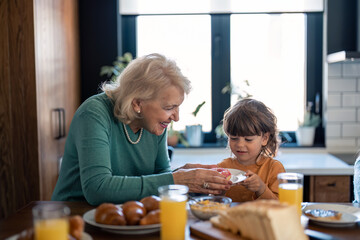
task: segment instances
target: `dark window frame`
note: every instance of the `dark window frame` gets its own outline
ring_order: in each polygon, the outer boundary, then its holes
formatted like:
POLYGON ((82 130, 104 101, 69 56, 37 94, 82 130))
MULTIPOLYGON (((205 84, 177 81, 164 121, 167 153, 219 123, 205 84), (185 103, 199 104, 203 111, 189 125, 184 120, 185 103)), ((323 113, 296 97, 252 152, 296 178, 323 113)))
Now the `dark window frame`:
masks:
MULTIPOLYGON (((211 32, 212 80, 212 131, 205 134, 204 143, 215 143, 216 139, 214 129, 221 121, 225 110, 230 106, 230 94, 223 94, 218 90, 223 88, 230 80, 231 71, 230 68, 230 18, 231 14, 210 14, 211 18, 211 32)), ((323 62, 323 12, 306 13, 306 33, 307 37, 306 44, 306 102, 310 101, 314 102, 317 93, 320 97, 319 108, 319 113, 323 119, 322 99, 323 91, 323 70, 322 66, 323 62)), ((136 19, 138 15, 124 15, 121 17, 122 31, 122 52, 131 52, 133 56, 137 56, 136 47, 136 19)), ((285 143, 282 144, 283 147, 296 147, 295 132, 290 131, 280 133, 285 143)), ((321 124, 316 130, 315 147, 325 147, 324 128, 321 124)))

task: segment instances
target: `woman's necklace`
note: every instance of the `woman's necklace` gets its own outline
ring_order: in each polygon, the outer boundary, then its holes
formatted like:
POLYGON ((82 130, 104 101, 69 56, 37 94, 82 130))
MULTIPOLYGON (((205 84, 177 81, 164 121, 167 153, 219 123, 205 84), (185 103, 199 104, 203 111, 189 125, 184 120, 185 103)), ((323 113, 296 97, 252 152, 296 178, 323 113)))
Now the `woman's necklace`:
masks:
POLYGON ((123 125, 125 132, 127 138, 130 143, 135 145, 135 144, 139 143, 140 140, 142 136, 143 130, 143 128, 141 128, 139 137, 138 138, 135 142, 130 139, 127 129, 125 124, 123 122, 123 125))

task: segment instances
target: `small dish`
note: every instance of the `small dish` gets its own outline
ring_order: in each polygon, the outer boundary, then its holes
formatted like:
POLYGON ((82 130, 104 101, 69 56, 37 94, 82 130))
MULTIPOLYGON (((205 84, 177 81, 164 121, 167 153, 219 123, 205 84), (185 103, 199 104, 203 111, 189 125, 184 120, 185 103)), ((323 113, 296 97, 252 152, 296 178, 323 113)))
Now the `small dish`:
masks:
POLYGON ((208 220, 212 217, 218 215, 218 212, 229 208, 232 201, 231 198, 230 198, 223 196, 203 196, 201 197, 197 197, 193 198, 188 201, 190 208, 191 211, 194 216, 201 220, 208 220))
POLYGON ((231 174, 231 178, 229 180, 233 182, 233 184, 241 182, 247 178, 245 175, 246 173, 243 171, 235 169, 228 168, 228 170, 229 170, 231 174))
POLYGON ((354 225, 358 222, 360 221, 360 209, 352 206, 343 205, 339 204, 329 204, 326 203, 322 204, 310 204, 305 206, 302 211, 303 211, 304 215, 308 218, 315 224, 327 227, 349 227, 354 225), (337 220, 332 220, 313 217, 305 215, 305 212, 309 210, 314 210, 312 209, 328 210, 337 211, 341 213, 342 215, 341 219, 337 220))

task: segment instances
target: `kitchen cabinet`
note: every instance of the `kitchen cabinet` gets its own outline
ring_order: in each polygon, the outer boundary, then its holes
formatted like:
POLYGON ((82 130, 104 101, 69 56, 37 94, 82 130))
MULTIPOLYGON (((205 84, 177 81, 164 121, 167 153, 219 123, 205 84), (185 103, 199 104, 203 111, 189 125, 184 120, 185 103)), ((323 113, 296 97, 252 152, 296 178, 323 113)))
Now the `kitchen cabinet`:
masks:
POLYGON ((312 202, 351 202, 350 195, 351 197, 350 190, 351 192, 350 183, 350 176, 333 176, 327 175, 329 176, 310 176, 309 187, 309 201, 312 202))
POLYGON ((59 159, 62 155, 64 150, 65 136, 73 115, 79 104, 79 61, 77 1, 69 0, 5 0, 0 2, 0 63, 1 67, 0 72, 0 174, 0 219, 6 217, 31 201, 38 200, 49 200, 58 177, 59 159))

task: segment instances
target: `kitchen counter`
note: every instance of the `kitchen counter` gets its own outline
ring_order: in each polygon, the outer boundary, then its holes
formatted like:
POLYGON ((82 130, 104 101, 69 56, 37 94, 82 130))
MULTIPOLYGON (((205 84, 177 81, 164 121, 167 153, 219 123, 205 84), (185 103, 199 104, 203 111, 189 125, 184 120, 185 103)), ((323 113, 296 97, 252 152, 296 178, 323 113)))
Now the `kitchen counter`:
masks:
MULTIPOLYGON (((353 166, 348 164, 335 156, 328 153, 322 148, 311 148, 307 149, 298 149, 294 150, 284 149, 280 149, 277 157, 274 158, 282 162, 287 172, 295 172, 302 173, 305 175, 353 175, 353 166)), ((173 170, 187 163, 216 164, 220 162, 223 159, 230 157, 230 149, 220 148, 176 148, 173 154, 171 166, 173 170)))
POLYGON ((345 162, 349 164, 350 165, 354 165, 355 162, 357 157, 357 153, 334 153, 330 152, 330 154, 331 154, 345 162))

